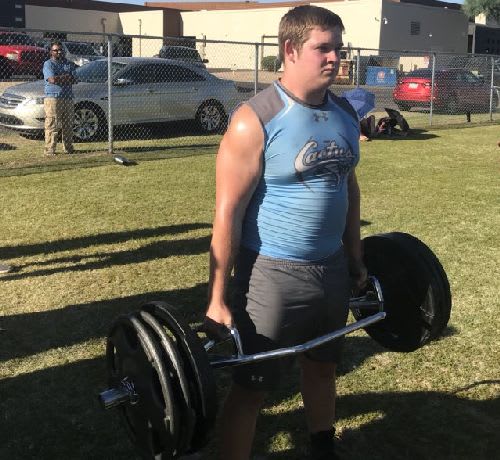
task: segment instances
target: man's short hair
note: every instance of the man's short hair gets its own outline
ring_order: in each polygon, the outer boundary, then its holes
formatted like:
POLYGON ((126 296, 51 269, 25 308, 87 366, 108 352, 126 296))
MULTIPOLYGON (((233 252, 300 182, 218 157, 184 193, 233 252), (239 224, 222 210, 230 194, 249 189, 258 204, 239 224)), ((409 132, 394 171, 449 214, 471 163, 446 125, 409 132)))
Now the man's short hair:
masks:
POLYGON ((331 29, 338 26, 344 32, 344 26, 340 17, 330 10, 320 7, 309 5, 302 5, 294 8, 287 12, 282 18, 279 25, 278 41, 279 45, 279 57, 284 63, 284 45, 287 40, 291 41, 292 45, 295 49, 300 50, 305 42, 309 37, 311 30, 317 27, 323 30, 331 29))

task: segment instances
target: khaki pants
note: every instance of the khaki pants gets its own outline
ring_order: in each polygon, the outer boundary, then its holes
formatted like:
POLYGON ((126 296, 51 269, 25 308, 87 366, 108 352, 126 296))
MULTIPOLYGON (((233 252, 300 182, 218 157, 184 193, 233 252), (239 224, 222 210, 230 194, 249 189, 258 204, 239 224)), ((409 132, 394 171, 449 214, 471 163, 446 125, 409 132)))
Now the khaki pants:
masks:
POLYGON ((61 98, 45 97, 44 101, 45 117, 45 153, 51 154, 55 153, 59 129, 62 133, 62 142, 65 153, 73 153, 73 134, 74 112, 73 100, 70 98, 61 98))

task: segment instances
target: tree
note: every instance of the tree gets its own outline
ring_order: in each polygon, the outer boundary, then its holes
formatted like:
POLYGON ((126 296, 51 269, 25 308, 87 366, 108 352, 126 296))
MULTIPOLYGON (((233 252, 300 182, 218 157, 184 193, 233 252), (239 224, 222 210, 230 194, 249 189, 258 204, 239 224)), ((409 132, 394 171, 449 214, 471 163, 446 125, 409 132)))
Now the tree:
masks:
POLYGON ((465 0, 462 9, 466 15, 470 17, 474 17, 480 14, 483 14, 499 22, 500 22, 500 0, 465 0))

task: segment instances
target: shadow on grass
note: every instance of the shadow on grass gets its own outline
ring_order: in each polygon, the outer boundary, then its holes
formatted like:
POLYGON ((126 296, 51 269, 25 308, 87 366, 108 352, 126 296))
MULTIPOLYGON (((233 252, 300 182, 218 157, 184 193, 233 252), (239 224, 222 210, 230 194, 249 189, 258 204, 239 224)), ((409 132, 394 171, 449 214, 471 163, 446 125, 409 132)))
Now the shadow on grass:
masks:
MULTIPOLYGON (((29 245, 7 246, 0 247, 0 253, 4 259, 9 258, 31 256, 41 254, 47 254, 70 250, 81 249, 93 246, 120 243, 136 239, 158 237, 183 233, 188 231, 212 227, 207 223, 188 223, 182 224, 140 229, 106 233, 76 238, 65 239, 42 243, 38 243, 29 245)), ((45 263, 52 263, 51 260, 45 263)))
POLYGON ((17 147, 13 145, 6 143, 0 143, 0 151, 9 151, 16 150, 17 147))
POLYGON ((105 388, 105 364, 103 358, 80 361, 62 366, 49 368, 2 381, 0 383, 2 420, 2 434, 3 440, 0 446, 0 458, 7 459, 73 460, 82 459, 107 459, 136 460, 132 444, 128 440, 126 433, 117 416, 117 410, 106 413, 99 408, 96 395, 105 388))
POLYGON ((67 306, 61 309, 39 312, 3 316, 0 321, 2 344, 0 351, 0 362, 12 359, 30 356, 50 350, 78 344, 95 338, 106 337, 111 324, 116 317, 138 309, 144 303, 155 300, 162 300, 179 307, 184 318, 191 322, 201 321, 206 305, 207 283, 202 283, 190 288, 171 291, 160 291, 107 300, 67 306))
POLYGON ((155 139, 170 139, 189 136, 202 137, 209 135, 197 128, 195 121, 189 121, 185 121, 162 123, 156 123, 136 125, 119 126, 113 129, 114 140, 118 141, 131 140, 139 140, 144 139, 148 140, 155 139))
MULTIPOLYGON (((89 458, 133 460, 137 458, 116 409, 104 412, 98 404, 96 395, 106 388, 104 358, 95 358, 37 371, 1 381, 0 386, 4 441, 0 446, 0 457, 7 459, 36 458, 42 460, 85 460, 89 458)), ((338 397, 338 426, 342 426, 347 419, 364 417, 374 413, 378 415, 356 429, 345 428, 340 434, 337 450, 345 460, 373 460, 428 459, 451 460, 465 459, 484 460, 497 458, 500 441, 497 435, 500 425, 497 415, 500 411, 500 399, 472 400, 443 392, 424 391, 420 392, 369 393, 347 395, 338 397)), ((303 410, 293 410, 278 414, 265 413, 260 415, 254 451, 260 458, 270 460, 304 460, 307 440, 303 410), (285 434, 290 449, 269 454, 269 440, 278 433, 285 434)), ((206 453, 202 460, 214 460, 214 455, 206 453)), ((292 387, 287 390, 296 392, 298 388, 292 387)), ((277 402, 277 397, 266 406, 277 402)))
MULTIPOLYGON (((500 411, 500 399, 480 400, 472 400, 441 392, 424 391, 420 392, 369 393, 340 396, 337 401, 338 426, 342 426, 345 419, 362 418, 370 414, 377 415, 356 429, 344 429, 337 444, 337 448, 341 458, 348 460, 395 460, 406 459, 410 460, 425 459, 454 460, 463 459, 485 460, 497 457, 500 446, 500 440, 497 435, 500 425, 497 415, 500 411)), ((294 410, 280 415, 262 415, 259 420, 257 446, 259 453, 266 451, 269 438, 277 433, 286 433, 293 448, 289 450, 265 455, 264 458, 271 460, 303 460, 306 456, 307 438, 303 411, 294 410)))
MULTIPOLYGON (((156 152, 176 152, 180 151, 187 150, 191 152, 190 156, 194 156, 198 153, 192 153, 194 149, 200 149, 200 154, 215 153, 214 147, 216 147, 219 145, 218 141, 213 143, 199 144, 191 144, 188 146, 151 146, 137 147, 131 146, 129 147, 125 146, 119 147, 115 150, 118 152, 133 153, 156 152), (206 149, 210 149, 210 152, 207 152, 206 149)), ((140 160, 144 158, 143 156, 135 157, 140 160)), ((190 155, 183 155, 184 158, 190 155)), ((168 157, 169 158, 173 157, 170 154, 168 157)), ((157 155, 155 159, 159 159, 157 155)))
MULTIPOLYGON (((52 275, 59 273, 79 272, 91 270, 105 269, 114 266, 120 266, 145 262, 175 256, 200 254, 208 251, 211 239, 211 235, 203 237, 186 239, 162 241, 158 241, 130 250, 106 253, 102 251, 95 255, 86 255, 82 256, 78 255, 52 259, 41 264, 56 264, 63 263, 76 265, 61 267, 36 269, 26 273, 22 272, 23 267, 19 266, 15 268, 22 271, 16 273, 15 271, 2 277, 5 281, 52 275), (86 262, 85 259, 91 259, 86 262)), ((27 265, 33 267, 36 263, 27 265)))
MULTIPOLYGON (((114 163, 113 155, 107 154, 107 146, 100 151, 89 149, 77 149, 76 154, 67 156, 59 155, 53 158, 41 160, 39 159, 28 159, 22 164, 17 163, 13 166, 5 167, 0 170, 0 177, 14 177, 58 171, 92 168, 106 166, 108 166, 114 163)), ((211 155, 215 154, 218 142, 209 142, 184 145, 149 146, 139 147, 115 147, 114 152, 115 154, 125 153, 129 154, 137 153, 142 155, 132 158, 139 162, 181 158, 187 158, 192 156, 211 155)))
POLYGON ((394 135, 388 135, 382 134, 372 139, 371 141, 383 140, 394 141, 422 140, 426 140, 433 139, 439 137, 439 136, 433 133, 430 133, 423 129, 411 129, 408 135, 406 136, 396 134, 394 135))

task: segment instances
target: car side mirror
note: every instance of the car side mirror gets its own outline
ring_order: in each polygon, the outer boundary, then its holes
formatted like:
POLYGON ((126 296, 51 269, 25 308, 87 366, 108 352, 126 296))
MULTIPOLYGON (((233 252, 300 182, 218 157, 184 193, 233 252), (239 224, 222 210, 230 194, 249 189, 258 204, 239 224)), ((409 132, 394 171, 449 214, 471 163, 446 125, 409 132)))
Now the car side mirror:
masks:
POLYGON ((114 86, 126 86, 131 85, 134 83, 131 79, 123 78, 118 78, 113 82, 114 86))

